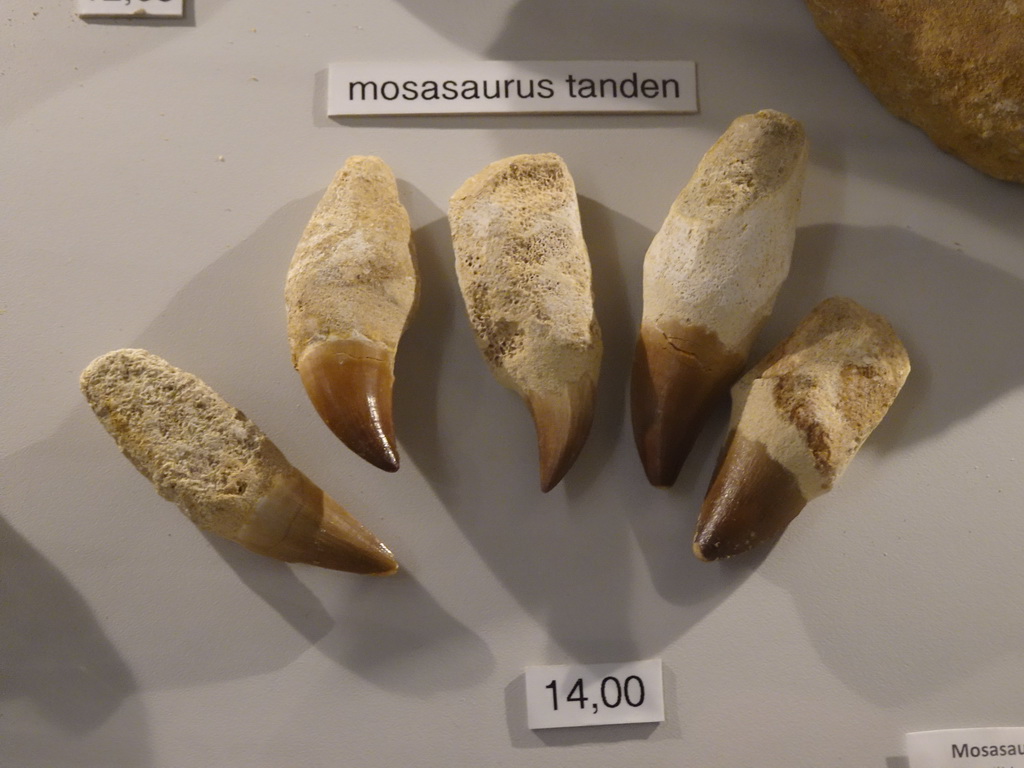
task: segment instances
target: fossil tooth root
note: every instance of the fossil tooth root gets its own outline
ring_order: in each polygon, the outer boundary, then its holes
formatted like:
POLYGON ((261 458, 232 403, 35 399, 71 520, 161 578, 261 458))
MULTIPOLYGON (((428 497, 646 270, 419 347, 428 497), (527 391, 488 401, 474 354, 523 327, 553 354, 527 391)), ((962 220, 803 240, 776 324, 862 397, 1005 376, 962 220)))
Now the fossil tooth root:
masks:
POLYGON ((672 486, 709 413, 741 373, 755 337, 772 310, 776 296, 789 271, 807 159, 807 142, 801 123, 777 111, 765 110, 737 118, 705 155, 688 183, 678 196, 645 255, 643 274, 643 314, 632 373, 631 408, 635 441, 649 481, 656 486, 672 486))
POLYGON ((396 179, 388 166, 377 157, 353 156, 339 170, 315 210, 297 246, 287 275, 285 293, 292 359, 310 399, 322 419, 349 448, 375 466, 390 472, 399 469, 399 457, 393 420, 392 397, 396 348, 417 302, 419 289, 408 214, 399 200, 396 179))
POLYGON ((297 367, 307 394, 321 418, 341 441, 357 454, 372 464, 387 471, 397 471, 399 463, 393 420, 392 397, 394 378, 394 354, 382 345, 374 345, 358 340, 331 339, 308 347, 299 359, 297 367))
POLYGON ((837 297, 820 302, 800 323, 793 333, 734 385, 732 424, 728 442, 703 504, 694 537, 694 553, 702 560, 713 560, 741 553, 778 536, 811 500, 829 491, 890 407, 911 371, 906 349, 888 322, 849 299, 837 297))
POLYGON ((589 433, 602 350, 601 334, 594 312, 590 261, 582 234, 575 185, 563 160, 555 154, 518 155, 494 162, 464 183, 450 199, 449 215, 459 284, 478 345, 497 380, 523 397, 533 416, 537 431, 542 491, 553 488, 573 464, 589 433))
POLYGON ((142 349, 121 349, 96 358, 82 373, 80 384, 88 403, 123 453, 165 499, 172 501, 201 529, 236 542, 256 553, 287 561, 364 574, 389 575, 399 568, 390 551, 364 526, 286 460, 281 452, 258 427, 197 377, 142 349))

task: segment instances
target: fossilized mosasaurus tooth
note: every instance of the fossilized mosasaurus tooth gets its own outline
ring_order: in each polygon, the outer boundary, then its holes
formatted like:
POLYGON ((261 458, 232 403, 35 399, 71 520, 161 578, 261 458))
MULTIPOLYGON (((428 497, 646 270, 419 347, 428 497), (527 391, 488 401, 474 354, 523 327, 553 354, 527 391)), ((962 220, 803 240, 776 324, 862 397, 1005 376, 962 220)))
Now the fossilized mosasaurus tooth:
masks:
POLYGON ((350 157, 328 188, 300 239, 288 272, 285 291, 292 357, 308 395, 322 419, 349 448, 379 468, 393 472, 400 466, 391 409, 396 348, 417 301, 418 281, 412 250, 410 220, 399 199, 395 178, 386 164, 377 157, 350 157))
POLYGON ((807 155, 807 143, 800 123, 776 111, 763 111, 737 118, 703 158, 691 180, 681 192, 649 248, 644 261, 642 322, 634 360, 631 397, 634 435, 648 479, 655 486, 673 485, 708 413, 742 371, 753 340, 772 309, 777 294, 789 271, 807 155))
POLYGON ((911 369, 906 349, 886 320, 846 298, 831 298, 817 305, 794 332, 732 387, 733 413, 729 438, 701 510, 694 543, 694 553, 704 561, 735 555, 780 534, 810 500, 829 491, 896 398, 911 369))
POLYGON ((589 432, 602 349, 600 331, 594 314, 590 262, 582 235, 575 186, 564 162, 555 154, 519 155, 497 161, 466 181, 451 198, 449 213, 459 283, 479 346, 498 380, 524 398, 532 413, 538 437, 542 491, 553 488, 573 464, 589 432))
POLYGON ((195 376, 174 367, 161 358, 144 350, 123 348, 95 359, 82 373, 81 388, 93 410, 130 462, 151 481, 161 496, 176 503, 198 527, 241 544, 252 551, 285 561, 306 563, 332 569, 382 575, 394 573, 398 567, 391 553, 375 536, 287 461, 278 448, 246 417, 195 376))

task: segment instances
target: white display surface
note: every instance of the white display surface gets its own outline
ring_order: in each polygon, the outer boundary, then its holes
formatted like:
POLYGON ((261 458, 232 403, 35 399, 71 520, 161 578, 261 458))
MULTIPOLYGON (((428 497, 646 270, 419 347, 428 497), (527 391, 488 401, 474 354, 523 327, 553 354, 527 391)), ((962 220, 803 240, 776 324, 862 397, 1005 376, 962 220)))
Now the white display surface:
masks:
POLYGON ((1019 723, 1022 714, 1024 541, 1024 188, 980 175, 883 110, 816 30, 802 3, 613 2, 358 0, 289 4, 268 0, 194 0, 182 20, 83 21, 71 3, 18 0, 0 13, 0 237, 4 265, 0 307, 0 765, 16 768, 251 768, 255 766, 493 766, 614 768, 622 765, 903 768, 906 732, 1019 723), (695 517, 724 434, 724 406, 710 423, 673 490, 649 488, 634 449, 626 403, 645 249, 700 157, 735 116, 763 108, 781 109, 804 122, 813 147, 791 274, 754 354, 764 352, 821 298, 842 293, 889 317, 909 348, 914 371, 894 407, 833 492, 812 502, 776 545, 718 564, 699 563, 689 551, 695 517), (539 493, 533 428, 525 405, 494 381, 475 346, 458 291, 445 212, 449 195, 469 176, 503 155, 557 151, 576 177, 606 349, 593 431, 576 465, 550 494, 539 493), (78 373, 96 355, 123 346, 145 347, 201 377, 265 429, 292 461, 377 532, 403 564, 399 576, 380 580, 269 561, 199 532, 121 457, 78 393, 78 373), (317 418, 290 363, 282 289, 293 247, 332 174, 352 154, 379 154, 393 167, 412 220, 422 279, 421 306, 399 351, 395 402, 403 469, 388 476, 351 454, 317 418), (325 119, 326 68, 332 61, 399 60, 696 60, 700 115, 325 119), (525 717, 524 666, 662 658, 666 722, 531 732, 525 717))

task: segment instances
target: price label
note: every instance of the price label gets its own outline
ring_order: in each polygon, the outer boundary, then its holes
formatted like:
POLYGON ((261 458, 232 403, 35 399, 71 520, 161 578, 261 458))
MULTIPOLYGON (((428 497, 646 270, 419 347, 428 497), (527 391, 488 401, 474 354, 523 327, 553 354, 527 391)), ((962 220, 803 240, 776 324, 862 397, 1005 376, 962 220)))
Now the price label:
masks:
POLYGON ((525 674, 528 725, 530 729, 634 723, 664 722, 664 701, 661 659, 615 664, 536 666, 526 667, 525 674))
POLYGON ((929 731, 908 733, 905 738, 910 768, 1024 768, 1024 727, 996 727, 929 731))
POLYGON ((125 17, 142 18, 146 17, 181 18, 184 14, 184 0, 77 0, 77 12, 80 17, 125 17))

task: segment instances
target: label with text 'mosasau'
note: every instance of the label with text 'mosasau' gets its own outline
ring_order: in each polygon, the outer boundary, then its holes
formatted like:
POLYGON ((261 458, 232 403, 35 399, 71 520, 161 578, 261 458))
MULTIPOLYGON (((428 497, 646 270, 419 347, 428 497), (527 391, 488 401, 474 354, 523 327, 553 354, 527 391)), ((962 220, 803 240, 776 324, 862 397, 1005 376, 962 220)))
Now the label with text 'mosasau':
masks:
POLYGON ((940 730, 908 733, 906 739, 908 761, 910 768, 1024 768, 1024 727, 989 727, 979 728, 940 730))
POLYGON ((381 115, 521 113, 690 113, 698 111, 695 62, 685 61, 504 62, 491 61, 459 63, 334 63, 328 68, 328 115, 334 117, 381 115))

